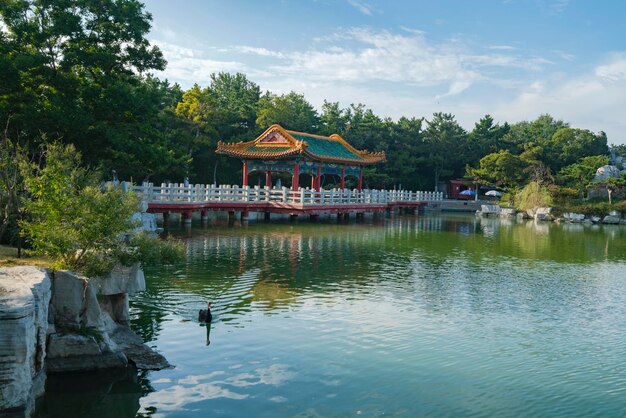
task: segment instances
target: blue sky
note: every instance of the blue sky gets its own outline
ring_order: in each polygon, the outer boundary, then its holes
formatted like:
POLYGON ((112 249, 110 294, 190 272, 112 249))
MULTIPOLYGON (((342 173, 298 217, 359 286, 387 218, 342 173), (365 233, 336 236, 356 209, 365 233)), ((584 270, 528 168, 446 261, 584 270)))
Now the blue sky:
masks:
POLYGON ((300 92, 318 109, 325 99, 343 104, 363 103, 382 116, 429 117, 437 111, 452 112, 467 130, 487 112, 498 121, 514 122, 533 119, 544 112, 564 120, 574 127, 607 132, 609 143, 626 143, 626 2, 602 0, 468 0, 464 1, 338 0, 222 0, 188 0, 184 1, 148 0, 145 7, 153 16, 153 27, 148 39, 161 48, 168 62, 168 68, 160 75, 187 88, 196 83, 206 87, 211 73, 221 71, 242 72, 264 89, 275 93, 300 92))

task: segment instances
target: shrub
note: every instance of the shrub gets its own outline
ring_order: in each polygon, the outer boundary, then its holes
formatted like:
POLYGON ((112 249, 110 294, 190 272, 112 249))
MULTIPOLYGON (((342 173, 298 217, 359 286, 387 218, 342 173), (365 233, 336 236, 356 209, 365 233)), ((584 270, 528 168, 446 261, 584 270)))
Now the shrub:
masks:
POLYGON ((515 204, 518 209, 523 210, 533 209, 539 207, 544 207, 552 205, 552 199, 548 190, 545 186, 541 186, 538 182, 530 182, 520 191, 515 195, 515 204))
POLYGON ((126 192, 117 187, 101 187, 96 185, 96 175, 79 166, 80 155, 72 145, 51 144, 45 151, 45 166, 25 165, 24 170, 25 185, 29 195, 25 205, 29 216, 19 223, 35 251, 50 258, 55 269, 67 269, 83 273, 88 276, 106 275, 119 263, 128 265, 133 262, 158 262, 160 256, 167 255, 167 261, 181 260, 183 252, 180 244, 161 241, 157 238, 143 234, 128 239, 127 233, 136 227, 130 216, 139 209, 138 198, 133 192, 126 192))

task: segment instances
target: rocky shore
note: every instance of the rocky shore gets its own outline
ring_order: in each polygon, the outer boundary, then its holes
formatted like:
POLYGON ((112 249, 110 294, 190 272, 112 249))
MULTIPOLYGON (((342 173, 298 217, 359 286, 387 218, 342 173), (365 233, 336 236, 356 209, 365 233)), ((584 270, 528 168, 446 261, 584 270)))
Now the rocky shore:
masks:
POLYGON ((615 225, 619 224, 626 225, 626 218, 622 218, 620 212, 614 212, 605 216, 587 216, 577 213, 565 213, 560 216, 555 216, 552 211, 552 208, 546 207, 541 207, 526 211, 519 211, 509 208, 502 208, 498 205, 481 205, 481 209, 475 213, 479 216, 494 216, 508 218, 517 218, 518 220, 531 219, 538 221, 552 221, 557 222, 607 224, 611 224, 615 225))
POLYGON ((29 416, 34 408, 34 400, 43 393, 46 375, 52 373, 101 370, 127 367, 131 364, 140 369, 160 369, 171 367, 165 358, 147 346, 129 327, 129 311, 128 294, 145 290, 145 281, 143 272, 139 265, 116 268, 108 277, 90 279, 68 271, 52 271, 36 267, 27 266, 0 269, 0 414, 18 417, 29 416))

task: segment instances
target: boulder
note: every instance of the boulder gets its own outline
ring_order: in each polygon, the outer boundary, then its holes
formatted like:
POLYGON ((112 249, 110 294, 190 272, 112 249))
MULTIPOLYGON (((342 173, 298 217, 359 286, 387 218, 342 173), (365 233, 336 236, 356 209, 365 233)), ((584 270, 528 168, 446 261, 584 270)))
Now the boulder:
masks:
POLYGON ((33 401, 41 392, 45 378, 43 368, 46 355, 46 343, 48 308, 51 296, 51 283, 49 274, 45 269, 29 266, 0 269, 0 410, 15 409, 29 411, 33 406, 33 401), (34 381, 40 384, 34 385, 34 381))
POLYGON ((599 223, 601 220, 601 218, 597 216, 591 216, 590 218, 591 222, 595 223, 599 223))
POLYGON ((131 266, 118 266, 106 277, 100 277, 91 279, 91 282, 99 295, 114 295, 122 293, 133 293, 145 291, 146 287, 144 274, 140 264, 136 263, 131 266))
POLYGON ((595 182, 600 182, 605 181, 610 178, 620 178, 621 174, 620 170, 615 166, 611 165, 606 165, 597 169, 596 174, 592 181, 595 182))
POLYGON ((96 291, 95 287, 88 278, 72 272, 66 271, 58 271, 54 274, 52 304, 54 315, 54 322, 57 327, 67 330, 75 330, 86 327, 102 328, 101 311, 96 295, 96 291))
POLYGON ((620 217, 608 215, 603 218, 602 223, 607 224, 619 224, 621 219, 620 218, 620 217))
POLYGON ((105 332, 101 333, 94 329, 90 329, 87 335, 73 333, 69 334, 60 333, 52 334, 49 340, 48 357, 46 366, 49 373, 62 372, 86 371, 110 368, 126 367, 128 363, 127 358, 114 342, 113 343, 105 332))
POLYGON ((574 223, 577 223, 582 222, 586 219, 584 214, 572 213, 563 213, 563 218, 567 221, 574 223))
POLYGON ((534 212, 535 212, 534 216, 535 220, 540 221, 551 221, 555 218, 551 215, 551 208, 549 207, 539 207, 537 208, 536 208, 534 212))
POLYGON ((501 209, 499 205, 481 205, 481 208, 479 213, 484 216, 493 215, 499 215, 501 211, 501 209))
POLYGON ((516 216, 516 210, 512 208, 502 208, 500 212, 500 217, 506 217, 511 218, 516 216))
POLYGON ((136 228, 134 232, 136 233, 143 232, 153 233, 157 233, 159 229, 157 228, 156 214, 149 213, 145 212, 138 212, 134 213, 131 217, 132 221, 136 222, 138 226, 136 228))
POLYGON ((530 217, 527 212, 518 212, 516 215, 517 220, 519 221, 527 219, 532 219, 531 215, 530 217))

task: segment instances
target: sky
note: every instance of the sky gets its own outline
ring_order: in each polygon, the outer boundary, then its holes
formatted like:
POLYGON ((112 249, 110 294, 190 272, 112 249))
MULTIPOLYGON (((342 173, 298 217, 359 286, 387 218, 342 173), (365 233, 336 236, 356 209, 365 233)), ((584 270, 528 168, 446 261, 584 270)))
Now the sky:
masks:
POLYGON ((166 70, 156 74, 187 89, 196 83, 203 87, 210 83, 210 75, 215 72, 242 72, 264 90, 279 94, 297 91, 319 110, 324 101, 338 102, 345 108, 352 103, 363 103, 381 117, 431 117, 434 112, 452 113, 463 127, 470 130, 481 117, 489 113, 499 123, 532 120, 546 112, 569 123, 573 127, 607 132, 609 143, 626 144, 626 2, 619 0, 308 0, 146 0, 146 9, 153 17, 153 27, 147 38, 162 50, 168 62, 166 70))

